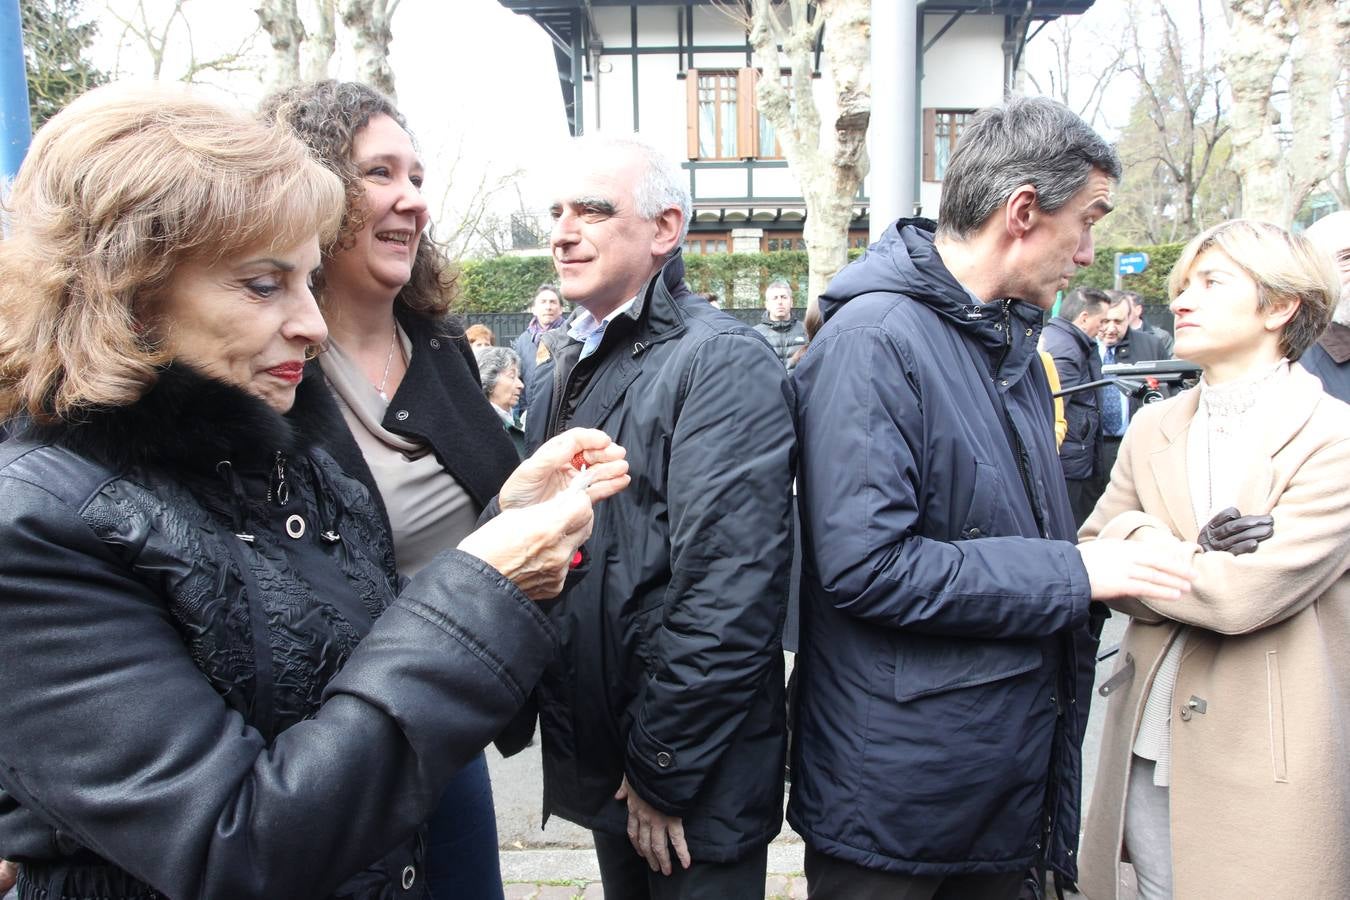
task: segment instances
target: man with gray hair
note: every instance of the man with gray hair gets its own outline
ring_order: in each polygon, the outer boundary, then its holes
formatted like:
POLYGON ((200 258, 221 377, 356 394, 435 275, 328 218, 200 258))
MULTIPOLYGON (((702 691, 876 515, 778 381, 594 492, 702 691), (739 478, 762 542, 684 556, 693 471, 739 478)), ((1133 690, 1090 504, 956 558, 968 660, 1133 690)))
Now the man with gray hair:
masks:
POLYGON ((808 343, 804 324, 792 314, 792 288, 788 281, 779 277, 770 282, 765 291, 765 310, 762 320, 754 328, 763 335, 789 372, 794 367, 796 354, 808 343))
POLYGON ((1104 606, 1092 601, 1119 596, 1178 597, 1189 572, 1169 554, 1125 539, 1075 547, 1075 528, 1056 453, 1050 390, 1036 347, 1043 316, 1078 267, 1092 263, 1092 226, 1108 212, 1120 165, 1114 150, 1066 107, 1035 97, 984 110, 970 120, 946 171, 939 221, 901 220, 832 281, 820 301, 824 324, 795 372, 801 445, 799 480, 804 548, 798 698, 788 819, 806 841, 806 872, 812 900, 890 898, 1015 899, 1028 872, 1053 868, 1062 882, 1075 879, 1082 741, 1104 606))
POLYGON ((1340 276, 1341 297, 1333 313, 1332 320, 1318 342, 1308 349, 1299 360, 1300 364, 1321 379, 1327 392, 1345 402, 1350 402, 1350 210, 1332 213, 1320 219, 1307 229, 1306 236, 1332 259, 1340 276))
POLYGON ((545 336, 550 357, 538 370, 526 429, 529 449, 573 425, 602 429, 626 449, 633 485, 622 505, 600 507, 575 582, 550 613, 562 637, 561 657, 546 673, 539 692, 545 782, 544 809, 592 829, 606 897, 735 898, 763 896, 768 843, 781 827, 785 733, 782 632, 791 550, 791 474, 795 456, 792 392, 782 365, 753 329, 689 292, 680 251, 691 208, 683 177, 663 155, 633 139, 582 139, 563 151, 565 172, 553 197, 551 247, 563 294, 579 307, 566 328, 545 336))

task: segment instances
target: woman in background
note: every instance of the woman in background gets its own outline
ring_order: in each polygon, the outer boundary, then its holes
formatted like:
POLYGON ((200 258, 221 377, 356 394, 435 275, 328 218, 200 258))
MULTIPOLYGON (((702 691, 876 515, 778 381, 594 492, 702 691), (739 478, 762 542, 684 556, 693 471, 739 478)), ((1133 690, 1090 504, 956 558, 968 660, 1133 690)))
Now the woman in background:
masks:
MULTIPOLYGON (((475 525, 480 514, 518 462, 517 452, 482 393, 472 353, 461 326, 448 316, 455 285, 452 270, 428 234, 428 207, 422 195, 423 167, 402 116, 387 98, 361 83, 326 81, 289 88, 263 101, 263 116, 285 121, 343 181, 347 206, 339 236, 325 246, 318 295, 330 333, 328 351, 316 362, 335 397, 348 431, 334 435, 328 448, 348 470, 364 478, 382 500, 391 530, 399 574, 410 578, 442 549, 455 546, 475 525)), ((451 783, 430 825, 427 853, 429 879, 435 899, 502 897, 495 817, 486 759, 479 753, 451 783)), ((505 754, 519 750, 530 737, 525 734, 498 741, 505 754)))
POLYGON ((1106 601, 1131 617, 1121 646, 1120 667, 1098 692, 1109 698, 1100 761, 1082 849, 1082 891, 1094 900, 1117 897, 1121 858, 1133 863, 1142 900, 1173 897, 1343 897, 1350 876, 1350 624, 1350 490, 1350 407, 1324 393, 1317 378, 1291 364, 1319 337, 1340 291, 1333 265, 1304 239, 1267 223, 1239 220, 1217 225, 1190 241, 1170 275, 1176 356, 1204 368, 1199 387, 1139 411, 1124 438, 1110 484, 1080 533, 1080 540, 1110 537, 1164 544, 1192 560, 1192 589, 1175 601, 1106 601))
POLYGON ((499 416, 506 431, 522 458, 525 451, 525 437, 523 425, 515 412, 523 387, 519 372, 520 360, 516 353, 508 348, 489 347, 477 349, 476 354, 484 394, 499 416))
POLYGON ((482 324, 473 324, 466 329, 465 335, 471 346, 475 348, 482 347, 491 347, 495 345, 495 336, 491 330, 486 326, 482 324))

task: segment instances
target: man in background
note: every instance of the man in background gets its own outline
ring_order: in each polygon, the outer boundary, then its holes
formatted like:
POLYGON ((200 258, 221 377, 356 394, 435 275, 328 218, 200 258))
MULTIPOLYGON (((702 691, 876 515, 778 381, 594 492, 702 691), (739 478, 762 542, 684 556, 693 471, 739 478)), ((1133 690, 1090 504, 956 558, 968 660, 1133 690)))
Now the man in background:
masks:
POLYGON ((1343 401, 1350 402, 1350 211, 1338 211, 1318 220, 1304 233, 1312 242, 1331 257, 1337 268, 1341 281, 1341 296, 1331 322, 1319 340, 1303 354, 1300 361, 1304 367, 1321 379, 1327 392, 1343 401))
POLYGON ((515 411, 518 416, 528 408, 531 384, 540 353, 540 339, 545 333, 560 328, 564 324, 563 307, 560 290, 554 283, 543 283, 537 289, 530 308, 533 318, 527 327, 517 338, 512 346, 520 360, 520 379, 525 386, 515 411))
POLYGON ((765 310, 762 320, 754 327, 769 343, 787 370, 795 367, 795 356, 808 340, 803 322, 793 315, 791 285, 784 279, 774 279, 767 287, 765 293, 765 310))
MULTIPOLYGON (((1114 304, 1107 309, 1101 321, 1098 342, 1102 365, 1123 364, 1168 358, 1155 336, 1146 329, 1132 329, 1129 324, 1133 313, 1133 302, 1124 292, 1109 292, 1114 304)), ((1113 384, 1100 388, 1099 406, 1102 436, 1102 458, 1100 493, 1104 491, 1119 451, 1120 444, 1131 418, 1142 406, 1142 398, 1126 395, 1113 384)))
POLYGON ((1172 359, 1174 343, 1173 335, 1164 329, 1144 322, 1145 301, 1141 295, 1133 291, 1111 292, 1129 299, 1131 310, 1129 327, 1132 332, 1144 332, 1151 336, 1158 345, 1162 354, 1157 359, 1172 359))
MULTIPOLYGON (((1079 288, 1069 293, 1061 303, 1059 313, 1046 324, 1041 340, 1043 349, 1052 355, 1063 391, 1101 379, 1101 358, 1098 352, 1096 338, 1106 311, 1111 305, 1110 297, 1103 291, 1091 288, 1079 288)), ((1067 435, 1060 448, 1060 461, 1076 525, 1080 527, 1090 514, 1103 489, 1101 424, 1098 390, 1086 389, 1065 395, 1065 413, 1068 425, 1067 435)))

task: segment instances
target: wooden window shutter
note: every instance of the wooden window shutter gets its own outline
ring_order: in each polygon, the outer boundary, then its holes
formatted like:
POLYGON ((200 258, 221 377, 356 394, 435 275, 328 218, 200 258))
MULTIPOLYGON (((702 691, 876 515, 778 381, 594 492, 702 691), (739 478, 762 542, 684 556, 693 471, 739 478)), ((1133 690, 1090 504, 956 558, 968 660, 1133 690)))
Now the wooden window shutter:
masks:
POLYGON ((694 68, 688 68, 685 79, 686 91, 687 123, 687 155, 689 159, 694 160, 699 158, 699 71, 694 68))
POLYGON ((752 67, 738 69, 737 78, 737 155, 742 158, 758 157, 758 120, 757 93, 758 70, 752 67))
POLYGON ((924 108, 922 113, 923 133, 922 153, 923 181, 935 181, 935 157, 934 153, 935 141, 936 110, 932 108, 924 108))

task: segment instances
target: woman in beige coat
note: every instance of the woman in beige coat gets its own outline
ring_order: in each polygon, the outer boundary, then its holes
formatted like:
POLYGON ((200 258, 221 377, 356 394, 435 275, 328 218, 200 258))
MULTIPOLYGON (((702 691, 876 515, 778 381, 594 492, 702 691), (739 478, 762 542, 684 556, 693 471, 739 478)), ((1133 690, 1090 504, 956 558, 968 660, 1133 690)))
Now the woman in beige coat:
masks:
POLYGON ((1291 363, 1320 335, 1339 291, 1335 272, 1310 244, 1271 225, 1238 220, 1213 227, 1188 244, 1171 276, 1177 355, 1204 367, 1200 387, 1143 409, 1130 424, 1109 487, 1079 535, 1082 540, 1111 537, 1170 544, 1193 559, 1193 588, 1175 602, 1111 601, 1112 607, 1131 616, 1115 673, 1099 690, 1107 704, 1107 722, 1082 851, 1083 892, 1093 900, 1118 897, 1120 861, 1134 862, 1142 898, 1333 898, 1350 893, 1350 507, 1350 407, 1323 393, 1317 379, 1291 363))

